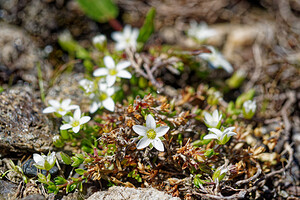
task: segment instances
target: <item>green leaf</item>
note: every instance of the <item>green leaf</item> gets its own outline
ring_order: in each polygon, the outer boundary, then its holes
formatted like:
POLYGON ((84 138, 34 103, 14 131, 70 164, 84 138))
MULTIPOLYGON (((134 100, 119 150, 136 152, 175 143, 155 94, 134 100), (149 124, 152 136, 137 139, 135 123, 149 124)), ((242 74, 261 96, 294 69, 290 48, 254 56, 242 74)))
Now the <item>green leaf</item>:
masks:
POLYGON ((68 165, 70 165, 72 161, 70 157, 66 154, 62 152, 60 152, 61 157, 64 163, 68 165))
POLYGON ((76 189, 76 183, 74 183, 70 185, 69 190, 70 192, 76 189))
POLYGON ((155 8, 151 8, 148 12, 146 18, 142 27, 140 30, 140 32, 137 41, 143 43, 145 43, 147 41, 154 31, 154 23, 155 11, 156 13, 155 8))
POLYGON ((209 158, 210 157, 213 155, 214 155, 214 150, 213 149, 209 149, 205 151, 204 155, 209 158))
POLYGON ((83 175, 86 171, 87 170, 81 169, 75 169, 75 172, 79 174, 79 175, 83 175))
POLYGON ((66 179, 65 179, 62 177, 57 177, 55 178, 54 179, 55 185, 61 185, 66 183, 67 182, 66 179))
POLYGON ((46 179, 45 175, 44 175, 40 173, 38 175, 38 181, 42 183, 46 183, 45 184, 47 183, 47 179, 46 179))
POLYGON ((118 13, 118 9, 116 5, 111 1, 113 0, 77 0, 77 1, 82 9, 85 13, 88 16, 94 20, 100 22, 106 22, 117 17, 118 13))

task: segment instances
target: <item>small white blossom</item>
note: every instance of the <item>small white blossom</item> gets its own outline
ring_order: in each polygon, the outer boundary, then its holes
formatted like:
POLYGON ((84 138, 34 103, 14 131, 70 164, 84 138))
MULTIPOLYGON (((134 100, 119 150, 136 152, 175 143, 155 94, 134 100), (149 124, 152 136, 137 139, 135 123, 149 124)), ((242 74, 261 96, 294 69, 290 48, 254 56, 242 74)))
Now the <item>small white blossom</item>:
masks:
POLYGON ((160 151, 164 151, 164 147, 162 142, 159 138, 163 136, 168 132, 169 128, 168 126, 163 126, 156 128, 156 123, 154 118, 149 114, 146 119, 146 126, 139 125, 135 125, 134 124, 133 129, 138 135, 142 136, 141 140, 139 141, 137 145, 137 149, 142 149, 146 147, 151 144, 158 150, 160 151))
POLYGON ((71 101, 71 99, 65 99, 60 103, 59 101, 55 100, 49 100, 48 102, 51 106, 48 107, 43 110, 43 113, 53 113, 55 112, 63 116, 69 111, 75 109, 79 107, 78 105, 70 105, 71 101))
POLYGON ((129 79, 133 76, 127 71, 123 69, 127 68, 132 64, 128 61, 123 61, 119 62, 116 66, 114 60, 109 56, 105 56, 104 59, 104 63, 106 67, 107 68, 99 68, 94 71, 93 75, 97 77, 100 76, 106 76, 106 81, 108 85, 108 86, 112 86, 115 82, 117 77, 129 79))
POLYGON ((223 144, 227 143, 231 136, 236 135, 236 133, 232 131, 236 128, 234 127, 230 127, 228 128, 227 128, 223 131, 220 130, 215 128, 211 128, 207 129, 212 133, 210 133, 202 138, 205 139, 214 139, 219 140, 217 141, 221 144, 223 144))
POLYGON ((251 119, 255 113, 256 109, 256 101, 255 101, 248 100, 244 102, 243 105, 243 114, 246 119, 251 119))
POLYGON ((123 50, 127 48, 131 48, 135 49, 137 45, 137 39, 139 34, 139 30, 137 28, 133 28, 133 30, 130 25, 126 25, 123 30, 123 32, 116 32, 112 33, 112 37, 116 42, 116 50, 123 50))
POLYGON ((202 42, 208 38, 216 35, 217 32, 213 29, 208 28, 207 24, 205 22, 201 22, 199 25, 196 21, 191 21, 190 24, 190 28, 187 33, 188 35, 189 36, 194 38, 201 42, 202 42))
POLYGON ((40 169, 44 169, 48 171, 54 166, 56 161, 55 152, 53 152, 49 155, 48 153, 48 156, 42 155, 44 154, 40 155, 35 153, 34 155, 33 153, 33 158, 36 164, 35 165, 36 167, 40 169))
POLYGON ((222 114, 219 115, 218 110, 215 110, 212 115, 208 114, 210 113, 204 112, 204 121, 207 127, 212 128, 219 128, 221 124, 222 114))
POLYGON ((224 58, 222 54, 218 52, 215 48, 211 46, 207 46, 207 48, 212 52, 210 53, 203 53, 199 54, 199 57, 205 60, 209 63, 211 67, 216 68, 222 68, 229 73, 231 73, 233 72, 233 68, 231 64, 224 58))
POLYGON ((110 97, 114 94, 115 90, 113 87, 108 87, 108 85, 107 84, 103 82, 100 82, 98 83, 99 91, 98 93, 93 93, 89 96, 92 100, 93 101, 90 107, 90 112, 93 113, 95 112, 102 106, 106 109, 113 112, 115 107, 115 104, 112 98, 110 97))
POLYGON ((101 44, 99 45, 103 45, 107 40, 106 36, 102 34, 95 36, 92 41, 94 45, 101 44))
POLYGON ((91 118, 89 116, 85 116, 81 117, 81 113, 80 108, 79 108, 75 110, 73 117, 69 116, 64 118, 67 122, 67 123, 62 125, 60 128, 62 130, 64 130, 72 128, 73 132, 75 133, 79 132, 80 128, 81 125, 88 122, 91 118))
POLYGON ((95 87, 94 86, 94 82, 86 79, 83 79, 79 81, 80 86, 82 86, 85 91, 85 93, 89 93, 93 92, 95 87))

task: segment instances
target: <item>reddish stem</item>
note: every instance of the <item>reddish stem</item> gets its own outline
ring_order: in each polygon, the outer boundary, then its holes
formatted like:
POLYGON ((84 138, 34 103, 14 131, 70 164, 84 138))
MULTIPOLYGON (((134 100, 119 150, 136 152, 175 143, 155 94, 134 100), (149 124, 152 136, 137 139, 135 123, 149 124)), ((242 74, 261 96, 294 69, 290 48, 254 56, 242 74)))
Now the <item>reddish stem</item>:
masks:
POLYGON ((117 19, 111 19, 108 21, 110 25, 114 30, 118 31, 122 31, 123 29, 122 25, 120 23, 117 19))

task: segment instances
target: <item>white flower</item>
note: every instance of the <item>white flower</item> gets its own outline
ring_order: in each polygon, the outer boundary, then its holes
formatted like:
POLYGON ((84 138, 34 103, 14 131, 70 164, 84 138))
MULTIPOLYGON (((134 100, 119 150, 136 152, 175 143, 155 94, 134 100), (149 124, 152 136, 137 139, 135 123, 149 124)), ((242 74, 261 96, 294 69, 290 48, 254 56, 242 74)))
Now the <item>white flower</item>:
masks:
POLYGON ((215 128, 209 128, 208 130, 213 133, 211 133, 203 137, 203 139, 217 139, 220 144, 224 144, 227 143, 231 136, 236 135, 236 133, 232 131, 236 128, 234 127, 230 127, 228 128, 227 128, 223 131, 220 130, 215 128))
POLYGON ((204 121, 207 127, 212 128, 219 128, 221 124, 222 114, 219 115, 218 110, 215 110, 212 115, 208 114, 210 113, 204 112, 204 121))
POLYGON ((137 45, 137 39, 139 34, 139 30, 136 28, 132 29, 130 25, 126 25, 123 30, 123 32, 116 32, 112 33, 112 38, 117 42, 116 45, 116 50, 123 50, 130 47, 135 49, 137 45))
POLYGON ((91 118, 89 116, 85 116, 81 117, 81 113, 80 108, 79 108, 75 110, 73 117, 69 116, 68 118, 63 118, 69 123, 64 124, 59 128, 62 130, 64 130, 72 128, 73 132, 75 133, 79 132, 80 128, 81 125, 88 122, 91 118))
POLYGON ((54 135, 52 139, 53 141, 54 142, 58 142, 60 140, 60 136, 59 135, 55 135, 55 137, 54 135))
POLYGON ((160 151, 164 151, 164 147, 162 141, 159 139, 168 132, 169 128, 168 126, 163 126, 156 128, 156 123, 153 117, 149 114, 146 119, 146 126, 136 125, 133 126, 133 130, 139 135, 142 136, 141 140, 139 141, 137 145, 137 149, 141 149, 146 147, 150 144, 152 144, 156 149, 160 151))
POLYGON ((228 72, 228 73, 232 73, 233 72, 233 68, 231 64, 223 57, 221 53, 218 52, 215 48, 211 46, 207 46, 207 48, 212 52, 210 53, 203 53, 199 54, 199 57, 209 62, 210 66, 214 68, 222 68, 228 72))
POLYGON ((71 99, 66 99, 61 102, 54 100, 49 100, 48 102, 51 106, 48 107, 43 110, 43 113, 51 113, 55 112, 63 116, 69 111, 75 109, 79 107, 78 105, 70 105, 71 101, 71 99))
POLYGON ((190 24, 190 28, 187 33, 188 35, 189 36, 194 38, 201 42, 202 42, 206 39, 210 37, 215 36, 217 32, 213 29, 208 28, 207 24, 205 22, 201 22, 199 25, 196 21, 191 21, 190 24))
POLYGON ((85 91, 85 93, 89 93, 93 92, 95 87, 94 86, 94 82, 86 79, 83 79, 79 81, 79 83, 83 88, 85 91))
POLYGON ((34 155, 33 153, 33 158, 36 164, 35 166, 40 169, 44 169, 48 171, 54 166, 56 160, 55 153, 56 152, 52 152, 49 156, 49 153, 48 156, 42 155, 44 154, 40 155, 35 153, 34 155))
POLYGON ((95 36, 92 41, 94 45, 101 44, 99 45, 103 45, 107 40, 106 36, 102 34, 95 36))
POLYGON ((255 113, 256 109, 256 101, 255 101, 248 100, 244 102, 243 105, 243 116, 247 119, 251 119, 255 113))
POLYGON ((100 82, 98 84, 99 89, 99 93, 92 93, 90 96, 90 97, 93 101, 91 106, 90 107, 90 113, 94 113, 95 112, 102 106, 108 110, 113 112, 115 107, 115 104, 112 98, 110 97, 114 94, 115 90, 113 87, 108 87, 108 85, 106 83, 100 82))
POLYGON ((256 108, 256 101, 247 100, 249 101, 245 101, 243 104, 243 108, 244 108, 246 113, 253 112, 255 112, 256 108))
POLYGON ((123 61, 119 62, 116 66, 114 60, 109 56, 105 56, 104 59, 104 63, 106 67, 107 68, 99 68, 94 71, 93 75, 97 77, 100 76, 106 76, 106 81, 108 85, 108 86, 112 86, 115 82, 117 77, 129 79, 133 76, 127 71, 123 69, 127 68, 132 64, 128 61, 123 61))

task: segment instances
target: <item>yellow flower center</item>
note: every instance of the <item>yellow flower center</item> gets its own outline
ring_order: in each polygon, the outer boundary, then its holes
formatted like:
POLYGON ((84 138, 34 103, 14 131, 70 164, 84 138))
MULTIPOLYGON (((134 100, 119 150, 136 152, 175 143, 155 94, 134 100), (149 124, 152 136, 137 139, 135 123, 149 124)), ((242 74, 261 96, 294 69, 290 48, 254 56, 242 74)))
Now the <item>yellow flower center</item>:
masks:
POLYGON ((116 69, 109 69, 109 74, 112 75, 112 76, 117 74, 118 73, 116 69))
POLYGON ((64 111, 64 109, 60 107, 58 110, 59 111, 64 111))
POLYGON ((104 92, 103 91, 100 95, 100 100, 103 101, 108 98, 108 95, 104 92))
POLYGON ((150 139, 155 139, 156 137, 156 133, 153 129, 149 129, 147 132, 147 137, 150 139))
POLYGON ((79 126, 80 124, 81 123, 77 120, 75 121, 73 121, 71 125, 73 127, 79 126))

